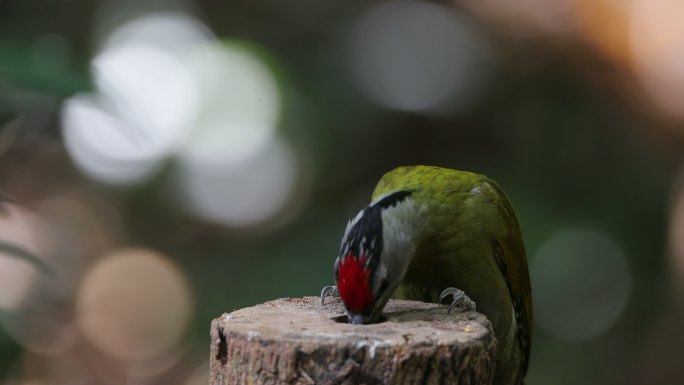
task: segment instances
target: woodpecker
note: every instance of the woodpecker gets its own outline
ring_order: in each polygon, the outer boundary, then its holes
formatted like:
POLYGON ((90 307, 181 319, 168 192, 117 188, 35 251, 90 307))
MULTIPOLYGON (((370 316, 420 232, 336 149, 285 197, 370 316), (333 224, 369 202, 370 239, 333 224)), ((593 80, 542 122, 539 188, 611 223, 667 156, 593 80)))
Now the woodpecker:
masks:
POLYGON ((488 316, 498 343, 494 384, 499 385, 520 385, 527 371, 530 351, 532 316, 531 290, 525 250, 519 225, 509 200, 497 183, 483 175, 431 166, 406 166, 394 169, 383 176, 372 194, 371 203, 349 221, 343 236, 339 255, 334 262, 335 286, 326 286, 321 293, 321 301, 329 294, 339 295, 344 302, 349 322, 353 324, 367 324, 381 321, 383 308, 391 297, 439 303, 447 297, 453 297, 448 312, 455 307, 477 310, 488 316))

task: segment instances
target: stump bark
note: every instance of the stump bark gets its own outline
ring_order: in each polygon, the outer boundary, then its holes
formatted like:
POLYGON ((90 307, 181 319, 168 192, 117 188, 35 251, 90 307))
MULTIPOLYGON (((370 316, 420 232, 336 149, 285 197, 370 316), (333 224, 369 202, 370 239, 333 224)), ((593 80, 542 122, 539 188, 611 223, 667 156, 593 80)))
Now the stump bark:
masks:
POLYGON ((495 368, 496 342, 489 322, 484 315, 474 312, 454 310, 447 316, 447 306, 413 301, 391 300, 385 308, 386 322, 369 325, 352 325, 347 323, 344 308, 339 299, 328 298, 324 306, 317 297, 279 299, 255 306, 224 314, 211 323, 210 385, 253 384, 428 384, 491 384, 495 368))

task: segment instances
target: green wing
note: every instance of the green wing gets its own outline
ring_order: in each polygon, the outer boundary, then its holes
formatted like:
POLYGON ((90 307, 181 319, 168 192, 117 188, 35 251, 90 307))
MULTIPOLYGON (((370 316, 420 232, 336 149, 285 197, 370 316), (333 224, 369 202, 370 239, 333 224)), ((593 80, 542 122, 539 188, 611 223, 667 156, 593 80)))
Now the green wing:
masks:
MULTIPOLYGON (((409 269, 425 269, 426 264, 432 267, 422 272, 408 271, 406 281, 410 280, 409 274, 419 275, 418 284, 402 284, 398 290, 397 296, 403 298, 434 301, 440 290, 445 288, 444 283, 452 280, 454 273, 450 266, 461 262, 452 260, 439 259, 435 255, 442 253, 445 249, 453 251, 452 255, 478 255, 486 257, 493 256, 505 283, 501 290, 507 290, 514 309, 518 327, 517 336, 523 355, 523 372, 526 372, 531 337, 532 321, 531 291, 525 250, 519 225, 509 200, 496 182, 482 175, 460 171, 428 166, 408 166, 395 169, 385 174, 379 182, 373 194, 373 200, 385 193, 402 190, 413 190, 412 197, 427 206, 426 212, 430 219, 425 222, 421 233, 425 238, 423 243, 432 243, 420 257, 424 261, 412 265, 409 269)), ((492 290, 486 283, 469 283, 479 286, 477 291, 492 290)), ((487 268, 483 263, 480 268, 487 268)))
POLYGON ((493 243, 493 254, 505 277, 508 277, 507 281, 514 307, 517 322, 519 326, 518 336, 524 356, 523 372, 526 372, 529 357, 532 332, 533 315, 531 297, 531 289, 525 249, 519 225, 511 204, 508 198, 496 182, 490 179, 482 184, 480 188, 485 196, 495 204, 506 226, 506 231, 502 232, 493 243))

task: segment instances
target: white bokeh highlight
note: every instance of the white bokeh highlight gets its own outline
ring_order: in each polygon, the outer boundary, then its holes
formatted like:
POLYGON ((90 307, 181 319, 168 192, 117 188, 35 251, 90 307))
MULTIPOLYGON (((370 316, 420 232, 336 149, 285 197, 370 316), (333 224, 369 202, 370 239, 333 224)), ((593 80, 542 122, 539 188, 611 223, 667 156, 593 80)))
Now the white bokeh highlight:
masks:
POLYGON ((214 43, 199 50, 190 58, 189 63, 201 96, 201 108, 198 115, 194 132, 187 145, 180 149, 179 156, 184 159, 220 155, 226 162, 229 158, 235 161, 249 157, 269 144, 275 135, 281 112, 281 98, 277 82, 269 69, 261 59, 243 47, 236 44, 214 43))
POLYGON ((195 116, 198 104, 197 92, 191 75, 179 60, 172 55, 155 47, 133 43, 129 45, 105 51, 93 60, 93 68, 96 85, 101 94, 105 96, 130 127, 131 134, 137 136, 136 140, 147 143, 146 149, 162 153, 171 150, 176 143, 182 139, 195 116))
POLYGON ((163 12, 146 15, 133 19, 121 25, 107 35, 100 45, 100 52, 105 52, 128 46, 133 43, 157 48, 182 59, 191 51, 210 42, 215 40, 214 36, 202 22, 186 14, 163 12))
POLYGON ((179 190, 185 198, 187 207, 193 212, 206 220, 232 227, 251 227, 265 221, 278 213, 292 198, 298 177, 298 163, 289 145, 281 139, 270 141, 270 145, 240 162, 235 162, 233 156, 226 153, 226 157, 221 157, 219 152, 206 152, 201 156, 182 158, 178 171, 177 181, 179 190))
POLYGON ((168 164, 174 166, 169 176, 185 210, 204 220, 232 227, 251 227, 266 221, 281 212, 292 198, 300 177, 300 165, 288 141, 278 134, 283 102, 280 87, 268 61, 248 44, 235 41, 220 41, 214 38, 203 24, 189 16, 167 13, 159 13, 138 17, 120 26, 102 40, 98 54, 91 61, 96 92, 74 96, 63 104, 62 129, 67 150, 77 167, 86 175, 101 182, 122 185, 140 184, 154 177, 168 164))
POLYGON ((102 182, 114 184, 134 184, 143 182, 152 177, 166 159, 172 155, 188 134, 194 123, 199 105, 199 97, 194 77, 183 59, 198 45, 208 44, 210 37, 200 23, 186 15, 158 14, 140 17, 122 25, 102 45, 92 61, 92 71, 96 88, 94 93, 89 95, 82 94, 65 101, 62 111, 62 130, 67 149, 76 166, 88 176, 102 182))
POLYGON ((71 98, 63 104, 62 115, 62 123, 65 146, 74 162, 83 173, 97 180, 114 184, 131 184, 146 180, 158 167, 159 158, 164 152, 143 141, 119 115, 107 109, 107 103, 102 103, 91 95, 82 94, 71 98))
POLYGON ((229 227, 251 227, 261 224, 279 213, 292 198, 299 178, 299 164, 288 142, 277 134, 282 102, 277 80, 263 60, 245 47, 235 43, 215 43, 197 51, 190 61, 202 99, 201 106, 193 133, 178 151, 174 184, 181 196, 186 209, 202 219, 229 227))
POLYGON ((396 0, 375 5, 367 11, 353 27, 351 35, 351 68, 361 88, 371 100, 387 108, 409 111, 438 112, 447 106, 452 110, 461 108, 473 96, 482 79, 483 56, 482 47, 483 43, 469 24, 451 8, 433 3, 404 0, 396 0))

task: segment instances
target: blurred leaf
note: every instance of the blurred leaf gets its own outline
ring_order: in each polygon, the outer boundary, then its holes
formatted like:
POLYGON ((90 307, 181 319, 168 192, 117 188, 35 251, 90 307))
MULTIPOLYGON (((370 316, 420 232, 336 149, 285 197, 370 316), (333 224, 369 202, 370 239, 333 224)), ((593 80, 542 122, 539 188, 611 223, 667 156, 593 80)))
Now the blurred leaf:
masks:
POLYGON ((65 41, 66 48, 60 49, 61 44, 56 44, 59 40, 42 41, 33 37, 0 36, 0 77, 17 87, 59 97, 67 97, 90 88, 87 63, 76 63, 76 59, 69 48, 68 42, 65 41))

